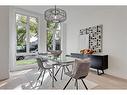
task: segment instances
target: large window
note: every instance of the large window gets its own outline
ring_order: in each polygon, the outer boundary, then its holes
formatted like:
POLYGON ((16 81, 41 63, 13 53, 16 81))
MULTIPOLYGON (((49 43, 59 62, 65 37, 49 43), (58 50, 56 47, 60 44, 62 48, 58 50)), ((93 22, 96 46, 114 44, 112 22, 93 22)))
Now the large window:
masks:
POLYGON ((17 42, 16 49, 17 54, 16 56, 17 64, 31 64, 36 62, 33 59, 34 52, 35 54, 38 50, 38 19, 36 17, 28 16, 20 14, 17 13, 16 16, 16 30, 17 40, 16 44, 17 42))
POLYGON ((61 25, 62 24, 58 23, 47 22, 47 51, 54 50, 61 50, 61 31, 60 33, 61 29, 61 25))
POLYGON ((17 39, 17 53, 25 53, 26 51, 26 35, 27 31, 26 33, 27 29, 26 31, 27 25, 27 16, 22 15, 18 14, 16 14, 16 25, 17 39))

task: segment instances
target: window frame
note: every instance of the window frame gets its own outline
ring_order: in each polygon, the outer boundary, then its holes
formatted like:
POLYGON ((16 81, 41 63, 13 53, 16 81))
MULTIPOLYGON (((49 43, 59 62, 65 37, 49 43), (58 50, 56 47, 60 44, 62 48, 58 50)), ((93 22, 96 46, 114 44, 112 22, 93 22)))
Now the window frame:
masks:
MULTIPOLYGON (((27 19, 26 28, 26 40, 27 38, 26 43, 26 52, 21 53, 17 53, 17 38, 16 39, 16 56, 19 55, 17 56, 22 55, 33 55, 37 53, 35 52, 36 53, 32 53, 28 50, 30 50, 30 45, 29 40, 30 42, 29 31, 29 27, 30 23, 29 25, 30 17, 36 18, 38 21, 38 28, 37 26, 38 32, 38 48, 39 48, 39 37, 40 33, 39 26, 40 28, 39 16, 37 15, 34 14, 36 13, 27 12, 19 9, 15 11, 15 28, 16 36, 17 36, 16 27, 16 14, 22 15, 27 17, 26 21, 27 19)), ((39 49, 38 49, 38 50, 39 50, 39 49)))
MULTIPOLYGON (((17 47, 16 40, 16 27, 15 29, 16 25, 16 18, 15 14, 17 13, 25 15, 29 15, 35 17, 39 18, 38 19, 38 46, 39 44, 38 48, 39 52, 43 51, 41 50, 46 51, 46 37, 44 36, 43 38, 43 35, 47 35, 44 33, 46 33, 45 30, 46 30, 44 26, 46 25, 44 20, 43 19, 43 15, 39 13, 28 10, 23 9, 16 7, 10 7, 9 10, 9 66, 10 64, 9 69, 9 71, 23 70, 25 69, 32 68, 36 66, 36 64, 27 65, 23 66, 25 65, 16 65, 16 57, 17 55, 16 48, 17 50, 16 45, 17 47), (41 47, 43 46, 45 45, 45 47, 41 47)), ((27 55, 29 54, 23 54, 23 56, 27 55)), ((32 55, 34 54, 30 54, 28 55, 32 55)), ((22 55, 21 53, 20 55, 22 55)))

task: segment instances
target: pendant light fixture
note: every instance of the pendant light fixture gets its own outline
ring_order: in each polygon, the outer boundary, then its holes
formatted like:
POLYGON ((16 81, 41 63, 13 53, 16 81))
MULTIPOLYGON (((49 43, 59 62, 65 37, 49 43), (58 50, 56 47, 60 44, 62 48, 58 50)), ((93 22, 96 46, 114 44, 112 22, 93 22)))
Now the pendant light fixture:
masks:
POLYGON ((45 11, 44 16, 46 21, 50 21, 54 23, 58 23, 63 22, 65 21, 67 17, 66 16, 66 11, 63 10, 59 8, 56 8, 56 5, 55 8, 51 8, 45 11))

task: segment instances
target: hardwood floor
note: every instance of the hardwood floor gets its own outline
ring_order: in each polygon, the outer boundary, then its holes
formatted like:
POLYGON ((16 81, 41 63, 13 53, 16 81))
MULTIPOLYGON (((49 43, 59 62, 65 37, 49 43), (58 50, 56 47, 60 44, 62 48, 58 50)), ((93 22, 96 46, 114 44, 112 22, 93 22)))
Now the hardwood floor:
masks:
MULTIPOLYGON (((112 90, 113 89, 127 89, 127 80, 119 78, 109 75, 105 74, 101 75, 97 75, 95 71, 90 71, 88 77, 87 75, 86 80, 88 80, 98 85, 92 88, 90 89, 92 90, 94 90, 105 89, 103 90, 108 89, 106 90, 110 89, 112 90)), ((28 77, 29 79, 34 79, 28 76, 30 76, 30 75, 29 73, 26 75, 24 75, 28 72, 30 72, 32 72, 27 70, 27 72, 26 71, 18 71, 18 73, 14 73, 14 75, 13 73, 14 77, 12 76, 11 78, 11 75, 9 80, 12 78, 13 81, 7 83, 7 80, 3 81, 5 82, 1 81, 0 82, 0 89, 12 89, 21 84, 27 82, 28 77), (7 85, 4 84, 8 84, 9 85, 7 85), (5 86, 4 86, 2 85, 6 85, 5 86)), ((59 75, 57 78, 59 79, 59 75)), ((36 79, 35 77, 34 81, 36 79)), ((66 79, 65 83, 67 81, 66 79)))
POLYGON ((109 75, 105 74, 101 75, 100 76, 95 73, 94 71, 90 71, 90 72, 86 79, 87 79, 94 82, 98 84, 98 86, 92 89, 127 89, 127 80, 116 77, 109 75))

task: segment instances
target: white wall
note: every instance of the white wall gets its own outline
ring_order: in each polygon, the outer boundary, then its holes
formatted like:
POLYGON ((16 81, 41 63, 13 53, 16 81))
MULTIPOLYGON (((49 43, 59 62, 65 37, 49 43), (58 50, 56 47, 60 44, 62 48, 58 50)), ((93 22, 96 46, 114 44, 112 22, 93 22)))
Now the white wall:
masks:
POLYGON ((67 15, 68 16, 67 21, 67 51, 68 53, 75 52, 79 52, 79 30, 90 26, 101 24, 103 24, 103 53, 109 55, 109 67, 107 71, 106 69, 106 73, 127 79, 127 42, 127 7, 108 7, 110 6, 104 7, 93 7, 89 6, 85 7, 79 6, 81 7, 76 7, 72 6, 74 7, 66 7, 67 15))
POLYGON ((5 79, 9 77, 9 8, 7 7, 2 7, 1 5, 0 10, 0 80, 1 80, 5 79))

